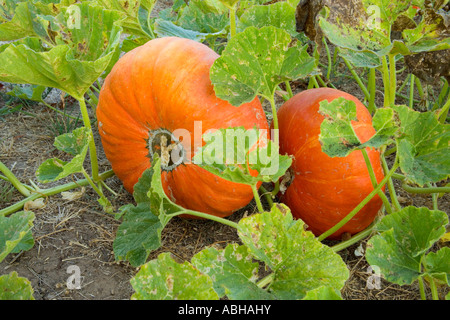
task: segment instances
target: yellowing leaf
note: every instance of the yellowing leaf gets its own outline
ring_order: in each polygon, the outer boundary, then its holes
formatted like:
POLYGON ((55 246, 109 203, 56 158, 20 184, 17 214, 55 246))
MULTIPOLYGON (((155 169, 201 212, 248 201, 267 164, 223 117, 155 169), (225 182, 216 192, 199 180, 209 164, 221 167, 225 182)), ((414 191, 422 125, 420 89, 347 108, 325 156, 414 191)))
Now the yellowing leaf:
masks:
POLYGON ((39 198, 39 199, 27 201, 24 206, 24 211, 31 211, 35 209, 41 209, 45 207, 46 205, 45 199, 43 198, 39 198))
POLYGON ((80 198, 84 195, 85 191, 85 189, 83 186, 80 191, 68 192, 61 192, 62 199, 65 200, 72 201, 76 200, 80 198))

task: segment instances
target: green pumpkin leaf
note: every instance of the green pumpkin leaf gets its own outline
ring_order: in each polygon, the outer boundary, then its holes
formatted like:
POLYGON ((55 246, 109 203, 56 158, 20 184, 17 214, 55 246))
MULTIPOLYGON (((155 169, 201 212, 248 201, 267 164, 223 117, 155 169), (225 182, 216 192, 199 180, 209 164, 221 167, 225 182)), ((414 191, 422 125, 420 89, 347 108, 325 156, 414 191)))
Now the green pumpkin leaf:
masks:
POLYGON ((178 263, 171 258, 170 253, 162 253, 156 259, 149 262, 142 266, 136 276, 131 279, 131 284, 135 292, 130 299, 137 300, 217 300, 219 295, 214 291, 212 281, 210 277, 200 272, 188 262, 178 263))
POLYGON ((251 26, 258 28, 261 28, 267 26, 273 26, 285 30, 293 37, 297 36, 296 25, 296 9, 287 2, 279 2, 269 5, 255 5, 245 11, 240 17, 237 26, 238 31, 240 32, 251 26))
POLYGON ((119 24, 123 27, 124 33, 141 37, 145 37, 148 41, 153 38, 147 22, 152 12, 157 0, 94 0, 93 2, 108 10, 113 10, 121 13, 126 18, 119 24))
POLYGON ((394 109, 398 116, 400 124, 400 129, 398 145, 398 152, 400 167, 408 180, 421 186, 430 182, 437 182, 445 179, 450 176, 450 159, 448 155, 450 154, 450 124, 441 124, 433 112, 419 112, 412 110, 406 106, 396 106, 394 109))
POLYGON ((237 244, 230 244, 224 250, 219 250, 212 247, 203 250, 198 253, 192 258, 191 263, 199 270, 203 273, 208 275, 214 282, 214 288, 220 298, 225 296, 229 299, 234 300, 262 300, 275 299, 273 296, 257 286, 256 281, 258 280, 259 264, 253 261, 253 257, 248 250, 246 246, 240 246, 237 244))
POLYGON ((342 298, 340 292, 333 288, 331 288, 326 286, 322 286, 317 288, 316 288, 307 292, 305 296, 302 300, 342 300, 342 298))
POLYGON ((216 95, 220 98, 229 102, 236 107, 251 101, 258 95, 272 100, 277 87, 281 82, 294 80, 308 76, 315 71, 315 61, 307 52, 307 46, 301 47, 297 44, 291 46, 291 36, 286 31, 272 26, 260 28, 249 27, 234 36, 230 41, 220 57, 216 59, 210 70, 210 76, 216 95))
POLYGON ((411 53, 416 53, 420 52, 450 49, 450 33, 448 30, 448 24, 449 14, 445 12, 440 13, 434 9, 427 8, 423 10, 422 20, 418 23, 416 28, 403 30, 402 34, 406 44, 411 53))
POLYGON ((145 170, 134 187, 133 197, 137 203, 136 206, 129 204, 120 208, 120 214, 115 218, 123 217, 123 220, 117 231, 116 237, 113 243, 113 248, 116 260, 128 260, 132 266, 139 266, 145 263, 151 251, 158 249, 161 245, 161 233, 164 227, 161 222, 157 214, 154 214, 150 208, 150 199, 147 194, 150 187, 153 175, 153 169, 145 170))
POLYGON ((215 38, 222 35, 226 35, 226 31, 224 29, 218 32, 212 33, 204 33, 186 29, 182 27, 175 25, 173 22, 160 19, 155 20, 155 30, 156 34, 160 37, 168 37, 173 36, 182 38, 186 38, 192 40, 202 42, 210 38, 215 38))
POLYGON ((344 157, 353 151, 363 149, 367 147, 378 148, 384 145, 391 143, 394 135, 398 129, 394 120, 394 110, 390 108, 381 108, 377 109, 372 122, 374 128, 377 132, 367 142, 361 143, 354 130, 352 124, 357 122, 356 111, 356 104, 352 101, 341 97, 329 102, 326 100, 320 102, 319 113, 325 117, 321 125, 321 129, 319 137, 322 147, 322 151, 331 157, 344 157))
POLYGON ((22 99, 40 102, 44 102, 42 96, 47 87, 41 86, 32 85, 28 86, 21 86, 15 85, 12 90, 8 91, 6 94, 22 99))
POLYGON ((280 299, 300 299, 306 296, 307 292, 325 285, 340 291, 349 276, 349 272, 344 262, 331 248, 323 244, 310 232, 305 230, 305 223, 300 220, 294 220, 289 208, 281 204, 275 204, 271 211, 253 215, 242 219, 239 223, 238 232, 240 238, 254 256, 265 263, 274 272, 274 277, 269 287, 268 291, 280 299))
POLYGON ((343 49, 339 53, 357 67, 368 67, 373 68, 381 65, 381 57, 388 54, 397 54, 408 55, 424 51, 442 50, 450 48, 450 38, 444 22, 445 18, 438 14, 436 9, 426 8, 424 2, 411 3, 411 1, 405 0, 397 1, 393 6, 389 1, 379 0, 363 0, 360 5, 355 7, 353 2, 343 1, 334 1, 329 8, 325 6, 318 18, 320 28, 328 39, 335 45, 343 49), (402 26, 402 39, 396 40, 392 39, 391 35, 394 25, 400 17, 408 19, 410 23, 402 26), (422 12, 425 12, 417 23, 415 6, 420 6, 422 12), (343 11, 354 14, 342 14, 342 6, 347 8, 343 11), (411 23, 414 27, 411 30, 411 23))
POLYGON ((164 228, 171 219, 171 214, 186 210, 172 202, 166 195, 162 186, 161 177, 161 161, 157 154, 153 154, 152 165, 150 169, 145 170, 134 187, 133 196, 137 204, 135 205, 129 204, 120 208, 120 212, 115 218, 123 218, 123 221, 119 227, 113 245, 115 256, 117 260, 127 260, 134 266, 139 266, 145 263, 150 253, 161 246, 161 233, 164 228))
POLYGON ((253 185, 260 181, 268 182, 270 181, 274 182, 283 176, 292 163, 292 159, 288 156, 279 154, 279 147, 265 136, 266 132, 262 130, 254 129, 247 130, 242 127, 222 129, 203 134, 203 138, 206 144, 196 152, 193 158, 193 163, 227 180, 238 183, 253 185), (258 174, 250 174, 250 170, 256 170, 258 174))
POLYGON ((366 258, 370 265, 375 265, 379 267, 381 272, 388 281, 401 285, 410 284, 422 275, 421 264, 422 257, 431 247, 445 232, 445 227, 448 222, 448 218, 446 213, 438 210, 432 210, 410 206, 386 216, 377 224, 377 230, 379 233, 371 238, 367 243, 366 258))
POLYGON ((0 2, 2 5, 6 5, 0 13, 0 23, 0 41, 10 41, 28 37, 40 37, 45 39, 49 39, 47 31, 49 24, 49 22, 31 1, 19 2, 21 1, 12 1, 10 0, 5 3, 0 2))
POLYGON ((0 278, 0 300, 34 300, 33 294, 33 290, 30 282, 28 279, 18 276, 17 272, 14 271, 9 274, 1 275, 0 278))
POLYGON ((450 247, 444 247, 436 252, 430 252, 425 258, 424 263, 424 267, 427 274, 428 275, 446 285, 450 285, 450 247))
POLYGON ((182 28, 202 33, 218 36, 227 34, 226 28, 227 28, 229 24, 228 11, 226 7, 221 4, 218 0, 211 0, 207 1, 201 0, 192 0, 183 10, 176 24, 182 28))
POLYGON ((123 17, 116 11, 111 11, 86 3, 66 7, 57 17, 52 18, 51 25, 52 31, 58 34, 54 40, 56 45, 49 49, 36 39, 26 39, 6 45, 0 47, 0 80, 13 83, 31 84, 57 88, 80 100, 95 80, 109 67, 111 62, 118 58, 121 27, 117 25, 123 17))
POLYGON ((13 214, 10 217, 0 216, 0 262, 10 253, 15 253, 28 250, 32 248, 34 244, 34 240, 32 236, 31 230, 33 226, 33 222, 35 217, 34 213, 29 211, 22 211, 13 214))
POLYGON ((83 171, 83 165, 88 151, 90 140, 93 138, 90 130, 84 127, 75 129, 73 132, 61 135, 55 138, 54 146, 59 150, 66 152, 74 156, 71 161, 67 162, 56 158, 48 159, 41 164, 36 172, 36 175, 39 181, 46 183, 47 182, 56 181, 66 177, 69 175, 83 171))

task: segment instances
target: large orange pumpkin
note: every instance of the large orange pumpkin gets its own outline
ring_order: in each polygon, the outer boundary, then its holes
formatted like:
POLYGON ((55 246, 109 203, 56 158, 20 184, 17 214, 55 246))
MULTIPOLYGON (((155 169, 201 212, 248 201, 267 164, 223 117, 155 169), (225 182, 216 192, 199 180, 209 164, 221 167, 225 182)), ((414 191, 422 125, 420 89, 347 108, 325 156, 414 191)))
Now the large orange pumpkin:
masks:
MULTIPOLYGON (((284 203, 290 207, 294 216, 303 220, 314 234, 319 235, 334 226, 349 213, 374 189, 361 151, 354 151, 346 157, 330 157, 322 152, 319 140, 320 126, 324 118, 319 112, 319 103, 325 99, 329 101, 342 97, 355 102, 357 110, 357 121, 352 122, 355 133, 362 142, 366 142, 375 132, 370 114, 364 105, 355 97, 347 93, 331 88, 308 89, 296 95, 281 106, 278 112, 280 143, 280 153, 295 156, 291 169, 293 180, 281 198, 284 203)), ((382 200, 376 195, 363 209, 339 230, 328 238, 337 239, 344 233, 353 234, 363 230, 373 221, 382 205, 382 200)), ((378 182, 382 180, 384 176, 380 161, 380 155, 378 151, 373 149, 367 149, 368 154, 378 182)))
POLYGON ((157 152, 161 155, 162 167, 162 181, 165 192, 174 202, 186 208, 224 217, 245 206, 253 199, 253 193, 249 186, 230 182, 212 174, 189 161, 199 145, 194 145, 196 137, 211 129, 234 127, 269 129, 260 101, 256 98, 252 102, 236 107, 216 97, 209 76, 210 67, 218 56, 213 50, 203 44, 187 39, 168 37, 153 40, 125 54, 115 65, 101 89, 97 110, 98 126, 105 153, 115 173, 121 180, 128 191, 133 193, 133 188, 145 169, 151 166, 152 155, 157 152), (169 153, 161 151, 174 146, 176 141, 177 146, 183 145, 178 154, 184 154, 187 161, 182 162, 166 157, 169 153), (173 133, 178 130, 190 133, 190 140, 181 141, 173 133))

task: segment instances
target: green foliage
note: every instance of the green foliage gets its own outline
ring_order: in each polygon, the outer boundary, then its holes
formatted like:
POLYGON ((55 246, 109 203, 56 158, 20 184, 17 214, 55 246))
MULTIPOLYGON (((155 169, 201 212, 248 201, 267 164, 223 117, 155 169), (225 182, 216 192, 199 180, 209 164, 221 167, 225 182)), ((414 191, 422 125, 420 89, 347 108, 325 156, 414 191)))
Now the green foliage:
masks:
POLYGON ((210 76, 216 95, 220 98, 228 101, 236 107, 251 101, 258 95, 268 99, 273 99, 275 91, 280 83, 309 76, 315 69, 315 62, 307 52, 307 47, 296 44, 291 46, 291 36, 284 30, 272 26, 257 28, 252 26, 239 33, 230 40, 222 54, 214 63, 210 71, 210 76))
POLYGON ((288 208, 282 205, 275 205, 270 212, 259 213, 243 219, 239 222, 238 233, 244 245, 231 244, 222 249, 212 247, 203 249, 193 257, 191 262, 176 263, 168 253, 162 253, 157 258, 145 264, 132 280, 133 287, 136 292, 132 297, 144 299, 182 298, 187 299, 215 299, 223 297, 230 299, 299 299, 303 298, 340 299, 339 293, 350 274, 344 262, 332 249, 318 241, 312 233, 304 230, 304 223, 300 220, 294 220, 288 208), (255 260, 262 262, 271 273, 261 280, 259 274, 260 265, 255 260), (198 285, 193 289, 192 285, 194 282, 198 285))
POLYGON ((380 267, 382 273, 388 281, 402 285, 406 284, 410 284, 419 278, 427 276, 435 278, 448 285, 448 275, 450 274, 449 255, 450 251, 446 248, 441 249, 436 253, 427 253, 435 242, 439 240, 445 232, 445 227, 448 223, 448 217, 446 213, 438 210, 430 210, 426 208, 419 208, 410 206, 383 218, 377 226, 377 232, 380 233, 370 239, 367 245, 366 259, 370 264, 380 267))
POLYGON ((83 3, 69 8, 64 8, 57 16, 49 18, 51 22, 48 27, 52 31, 51 35, 57 32, 57 36, 49 38, 44 34, 31 38, 25 38, 0 47, 0 80, 15 83, 25 83, 61 89, 79 100, 92 84, 96 80, 101 76, 113 60, 113 57, 117 58, 121 29, 118 24, 122 17, 118 12, 105 10, 100 7, 94 6, 87 3, 83 3), (78 12, 80 16, 74 15, 75 20, 71 20, 73 12, 78 12))
POLYGON ((31 233, 31 230, 33 226, 33 221, 35 217, 33 212, 27 211, 22 211, 16 213, 10 217, 5 217, 0 215, 0 262, 10 253, 17 253, 23 250, 28 250, 32 248, 34 244, 34 240, 31 233))
POLYGON ((89 130, 84 127, 73 130, 75 131, 59 136, 55 139, 54 146, 59 150, 74 156, 70 162, 68 162, 55 158, 49 159, 40 165, 36 173, 37 178, 42 182, 47 182, 56 181, 74 173, 81 172, 84 170, 83 165, 88 149, 90 139, 93 139, 89 130))
POLYGON ((30 282, 27 278, 19 277, 17 273, 14 271, 9 274, 4 275, 0 276, 0 300, 34 300, 33 294, 33 290, 30 282))

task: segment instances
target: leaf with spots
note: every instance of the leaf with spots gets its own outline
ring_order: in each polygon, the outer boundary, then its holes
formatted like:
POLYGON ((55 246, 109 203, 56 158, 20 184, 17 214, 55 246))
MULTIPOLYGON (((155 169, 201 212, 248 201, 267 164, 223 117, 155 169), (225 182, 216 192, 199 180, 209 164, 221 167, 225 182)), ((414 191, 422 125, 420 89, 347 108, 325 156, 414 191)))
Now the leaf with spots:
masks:
POLYGON ((252 26, 235 35, 230 41, 220 57, 216 59, 210 70, 210 76, 216 95, 220 98, 229 102, 236 107, 251 101, 258 95, 268 99, 272 99, 276 89, 280 83, 306 77, 315 72, 315 61, 307 52, 307 46, 301 46, 297 43, 292 44, 291 36, 284 30, 271 26, 264 27, 260 29, 252 26))
POLYGON ((119 24, 122 17, 120 13, 116 11, 107 10, 89 3, 83 3, 64 8, 56 17, 52 17, 49 27, 54 38, 48 41, 52 45, 44 44, 37 38, 27 38, 0 46, 0 80, 6 82, 37 85, 57 88, 80 100, 92 84, 96 80, 118 59, 121 28, 119 24))
POLYGON ((273 272, 273 278, 267 290, 280 299, 299 299, 304 298, 307 292, 325 285, 340 291, 349 276, 348 269, 340 257, 329 247, 323 244, 310 232, 305 230, 305 223, 301 220, 294 220, 289 208, 281 204, 275 204, 271 211, 253 215, 242 219, 239 223, 238 232, 240 238, 254 256, 265 263, 273 272))
POLYGON ((436 114, 432 112, 420 112, 412 110, 406 106, 397 106, 393 108, 396 112, 400 123, 400 128, 398 140, 398 152, 400 167, 402 171, 408 180, 421 186, 431 182, 438 182, 450 177, 450 124, 441 124, 438 120, 436 114))
POLYGON ((203 250, 195 255, 192 259, 191 263, 202 272, 210 276, 214 283, 214 288, 220 298, 225 297, 232 300, 265 300, 276 298, 255 284, 259 277, 259 264, 253 261, 253 257, 250 253, 246 246, 240 246, 236 244, 229 244, 226 248, 221 250, 211 247, 203 250))
POLYGON ((213 283, 210 277, 202 273, 188 262, 178 263, 170 256, 170 253, 161 253, 157 259, 152 260, 141 267, 139 271, 130 281, 135 292, 130 299, 137 300, 216 300, 219 298, 213 287, 213 283))
POLYGON ((253 26, 257 28, 261 28, 267 26, 273 26, 285 30, 293 37, 297 36, 296 25, 296 9, 287 2, 279 2, 268 5, 256 5, 244 11, 244 12, 240 17, 237 26, 238 31, 243 31, 248 27, 253 26))
POLYGON ((393 135, 397 132, 398 128, 394 120, 394 110, 390 108, 381 108, 377 109, 372 122, 374 128, 376 132, 369 140, 364 143, 361 142, 355 132, 353 126, 357 123, 356 110, 356 104, 352 101, 341 97, 329 102, 326 100, 320 102, 319 113, 325 117, 321 125, 319 140, 322 146, 322 151, 331 157, 344 157, 353 151, 363 149, 367 147, 378 148, 384 145, 387 145, 393 141, 393 135))
POLYGON ((18 276, 17 272, 14 271, 9 274, 5 274, 0 276, 0 300, 34 300, 33 293, 33 289, 29 280, 25 278, 18 276))
MULTIPOLYGON (((420 208, 410 206, 384 217, 377 225, 378 234, 372 237, 367 243, 366 258, 370 265, 377 265, 386 279, 391 282, 401 285, 410 284, 423 275, 422 265, 423 257, 431 247, 446 231, 445 227, 448 223, 448 217, 446 213, 438 210, 430 210, 424 207, 420 208)), ((432 261, 433 257, 429 257, 429 261, 432 261)))
POLYGON ((21 211, 9 216, 11 217, 0 216, 0 263, 9 253, 17 253, 23 250, 25 251, 31 249, 34 244, 34 240, 31 231, 33 227, 33 223, 35 216, 33 212, 29 211, 21 211))
POLYGON ((196 152, 193 158, 193 162, 204 169, 229 181, 251 185, 255 185, 259 182, 276 182, 282 176, 283 176, 292 163, 292 158, 286 155, 280 155, 278 146, 272 140, 268 139, 266 130, 251 129, 247 130, 242 127, 230 127, 232 128, 220 129, 203 134, 203 138, 206 144, 196 152))
POLYGON ((147 41, 151 39, 152 35, 147 24, 147 20, 152 12, 157 0, 94 0, 93 2, 108 10, 113 10, 122 13, 125 18, 121 23, 125 33, 132 35, 145 37, 147 41))
POLYGON ((418 1, 400 0, 393 2, 382 0, 363 0, 356 5, 352 2, 344 1, 335 1, 329 7, 325 7, 318 16, 318 23, 325 36, 335 45, 341 48, 340 54, 356 66, 373 68, 381 65, 381 57, 388 54, 396 54, 409 55, 425 51, 441 50, 450 48, 450 36, 447 23, 448 15, 437 8, 428 7, 424 1, 418 1), (402 35, 397 39, 393 38, 394 31, 402 35), (417 7, 423 14, 418 15, 417 7))

